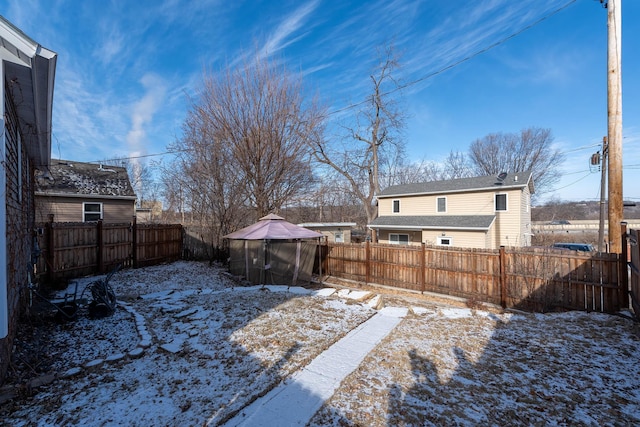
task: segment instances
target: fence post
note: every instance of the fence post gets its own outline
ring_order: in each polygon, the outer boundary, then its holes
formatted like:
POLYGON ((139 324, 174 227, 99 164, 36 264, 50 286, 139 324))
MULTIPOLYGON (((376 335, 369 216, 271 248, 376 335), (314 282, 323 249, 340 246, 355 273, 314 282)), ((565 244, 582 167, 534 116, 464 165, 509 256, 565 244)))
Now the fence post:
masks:
POLYGON ((103 254, 104 250, 103 239, 103 221, 101 218, 97 223, 96 229, 97 235, 97 265, 98 273, 100 274, 104 272, 104 263, 103 254))
POLYGON ((628 294, 629 290, 628 275, 629 271, 628 266, 628 262, 630 261, 629 254, 629 244, 627 222, 622 221, 621 224, 621 234, 622 250, 621 259, 619 263, 619 282, 618 286, 619 290, 618 296, 619 298, 619 307, 613 309, 617 311, 623 308, 629 308, 629 298, 628 294))
POLYGON ((507 291, 506 268, 506 257, 505 246, 500 246, 499 253, 499 270, 500 278, 499 278, 501 294, 500 299, 501 297, 501 305, 503 309, 507 307, 507 291))
POLYGON ((138 236, 137 219, 134 215, 132 225, 132 251, 131 249, 132 255, 132 266, 134 269, 138 268, 138 236))
POLYGON ((420 279, 421 293, 425 293, 426 283, 426 249, 426 245, 423 241, 421 244, 421 253, 420 268, 421 270, 420 275, 420 279))
POLYGON ((50 284, 53 282, 55 270, 55 242, 53 226, 54 222, 54 214, 49 214, 48 218, 49 220, 45 225, 47 251, 45 256, 47 271, 47 280, 50 284))
POLYGON ((365 284, 368 284, 370 281, 370 260, 371 256, 370 247, 370 242, 366 240, 365 247, 365 284))
POLYGON ((325 275, 330 276, 332 273, 329 269, 329 264, 330 266, 329 259, 329 254, 330 252, 328 239, 325 239, 323 247, 324 248, 323 259, 325 275))

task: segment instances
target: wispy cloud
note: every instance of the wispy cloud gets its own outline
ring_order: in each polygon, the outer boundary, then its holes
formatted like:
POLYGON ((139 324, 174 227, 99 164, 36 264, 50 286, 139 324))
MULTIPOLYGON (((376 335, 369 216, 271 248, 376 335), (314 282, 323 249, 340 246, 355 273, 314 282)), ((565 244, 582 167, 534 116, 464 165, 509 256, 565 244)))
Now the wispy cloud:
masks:
POLYGON ((52 154, 56 157, 72 158, 69 156, 88 157, 92 160, 100 160, 109 156, 109 152, 115 148, 122 139, 121 135, 124 128, 119 104, 114 101, 114 97, 106 90, 99 93, 91 87, 91 83, 85 80, 83 75, 75 72, 70 69, 63 69, 58 72, 54 100, 54 133, 57 140, 54 144, 54 150, 52 154), (55 144, 61 144, 59 151, 55 144))
POLYGON ((283 20, 265 42, 259 53, 260 57, 266 57, 275 53, 300 39, 302 35, 291 38, 291 36, 297 32, 306 23, 309 16, 316 8, 319 4, 319 0, 313 0, 304 4, 295 10, 283 20))
POLYGON ((145 74, 140 81, 145 90, 144 96, 133 104, 131 114, 131 127, 127 134, 126 139, 130 154, 140 155, 145 149, 145 145, 147 142, 147 127, 152 123, 154 116, 163 103, 167 89, 164 80, 158 76, 153 74, 145 74))
POLYGON ((114 24, 103 36, 99 42, 99 44, 94 52, 94 56, 103 64, 109 64, 118 60, 118 55, 123 51, 125 44, 125 35, 114 24))

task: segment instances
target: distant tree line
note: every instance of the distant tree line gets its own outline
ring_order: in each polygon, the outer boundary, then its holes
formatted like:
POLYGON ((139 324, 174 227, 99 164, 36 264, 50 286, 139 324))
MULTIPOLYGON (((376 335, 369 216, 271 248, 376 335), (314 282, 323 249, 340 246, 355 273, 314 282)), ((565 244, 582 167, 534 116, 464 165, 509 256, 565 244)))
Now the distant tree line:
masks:
MULTIPOLYGON (((600 217, 600 201, 587 201, 571 202, 554 199, 540 205, 532 208, 532 220, 550 222, 554 221, 589 220, 598 220, 600 217)), ((625 206, 624 211, 624 217, 627 219, 640 219, 640 204, 625 206)))

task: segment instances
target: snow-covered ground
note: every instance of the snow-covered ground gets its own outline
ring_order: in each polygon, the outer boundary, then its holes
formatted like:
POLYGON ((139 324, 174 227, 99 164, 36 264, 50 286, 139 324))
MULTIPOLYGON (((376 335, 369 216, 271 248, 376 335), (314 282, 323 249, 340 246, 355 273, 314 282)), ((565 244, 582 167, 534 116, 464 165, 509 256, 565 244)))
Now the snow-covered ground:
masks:
MULTIPOLYGON (((372 298, 366 291, 239 286, 219 268, 193 262, 178 262, 167 265, 118 272, 110 281, 121 303, 114 316, 92 321, 82 314, 75 322, 25 325, 16 342, 17 359, 8 373, 14 386, 55 372, 56 379, 34 390, 19 389, 18 396, 0 405, 0 425, 23 426, 41 425, 130 426, 235 425, 284 386, 305 377, 296 399, 279 413, 300 410, 300 401, 314 400, 325 403, 305 421, 311 426, 472 425, 640 425, 640 342, 638 325, 626 318, 594 313, 522 314, 492 312, 452 306, 414 297, 384 295, 372 298), (355 329, 373 325, 383 301, 385 306, 406 309, 397 326, 377 340, 359 364, 345 360, 358 353, 355 329), (332 396, 326 396, 326 378, 342 378, 332 396), (324 371, 315 376, 303 375, 313 367, 324 371), (342 344, 344 353, 333 351, 342 344)), ((262 418, 246 422, 250 425, 277 425, 277 418, 262 418)), ((96 278, 79 280, 80 290, 96 278)))

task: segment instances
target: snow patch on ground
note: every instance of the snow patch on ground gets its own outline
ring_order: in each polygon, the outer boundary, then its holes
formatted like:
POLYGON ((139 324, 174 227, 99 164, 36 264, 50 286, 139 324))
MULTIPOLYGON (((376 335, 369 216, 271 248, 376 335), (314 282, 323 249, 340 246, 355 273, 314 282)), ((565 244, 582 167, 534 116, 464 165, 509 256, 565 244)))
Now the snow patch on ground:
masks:
MULTIPOLYGON (((316 370, 318 378, 302 380, 299 397, 321 403, 319 411, 310 417, 309 426, 365 425, 370 426, 405 425, 640 425, 640 343, 638 325, 626 318, 595 313, 511 314, 448 306, 414 298, 382 297, 380 310, 373 309, 376 296, 357 290, 314 289, 280 286, 237 286, 224 270, 201 263, 180 261, 172 264, 117 272, 111 282, 117 296, 127 296, 112 316, 94 321, 82 315, 73 323, 25 326, 16 339, 17 356, 9 383, 21 384, 36 377, 57 374, 57 379, 29 394, 20 395, 0 405, 0 418, 5 425, 20 426, 43 425, 223 425, 282 384, 289 384, 312 367, 330 350, 335 354, 316 370), (352 363, 348 375, 327 393, 326 380, 344 375, 343 366, 352 363), (394 323, 391 333, 381 333, 390 323, 394 323), (358 343, 341 349, 342 342, 358 343), (352 356, 360 348, 363 354, 352 356)), ((79 290, 100 277, 78 280, 79 290)), ((298 411, 293 400, 286 412, 298 411)))

